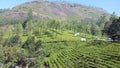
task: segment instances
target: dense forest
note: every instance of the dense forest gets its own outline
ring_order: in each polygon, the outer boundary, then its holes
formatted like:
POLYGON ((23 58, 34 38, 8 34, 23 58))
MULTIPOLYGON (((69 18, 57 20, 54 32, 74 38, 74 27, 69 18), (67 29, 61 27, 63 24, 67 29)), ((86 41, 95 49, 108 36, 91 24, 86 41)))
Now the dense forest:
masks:
MULTIPOLYGON (((114 12, 109 16, 105 14, 101 14, 98 18, 98 19, 89 18, 77 19, 70 19, 72 20, 66 19, 66 20, 55 18, 54 19, 48 18, 34 18, 33 12, 35 12, 31 9, 28 10, 26 18, 10 18, 4 17, 1 15, 0 18, 0 68, 27 68, 119 68, 120 66, 120 41, 120 19, 114 12), (86 39, 86 41, 81 41, 81 37, 86 39), (75 35, 75 34, 79 34, 80 35, 75 35), (98 40, 98 38, 100 39, 102 40, 98 40), (107 39, 110 38, 112 39, 107 39)), ((13 10, 7 9, 0 9, 0 14, 2 14, 12 11, 13 10)))

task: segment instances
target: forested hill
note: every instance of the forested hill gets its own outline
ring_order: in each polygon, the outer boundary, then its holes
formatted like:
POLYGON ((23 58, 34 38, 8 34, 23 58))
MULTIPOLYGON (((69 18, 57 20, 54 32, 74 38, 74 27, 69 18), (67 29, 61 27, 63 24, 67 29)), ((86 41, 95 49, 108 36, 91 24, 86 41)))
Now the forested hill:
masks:
MULTIPOLYGON (((78 4, 63 2, 54 2, 38 1, 30 1, 32 2, 27 2, 20 5, 14 7, 9 11, 1 12, 0 15, 0 19, 5 19, 6 22, 6 17, 8 21, 10 18, 10 21, 13 17, 14 21, 16 18, 16 20, 20 19, 21 21, 21 18, 24 19, 27 17, 27 13, 31 10, 32 10, 33 16, 35 18, 48 18, 52 19, 50 18, 66 20, 76 19, 78 20, 88 18, 97 19, 104 14, 108 15, 110 14, 105 11, 105 10, 98 8, 87 6, 82 5, 78 4)), ((0 21, 0 23, 4 22, 2 21, 4 20, 0 21)))

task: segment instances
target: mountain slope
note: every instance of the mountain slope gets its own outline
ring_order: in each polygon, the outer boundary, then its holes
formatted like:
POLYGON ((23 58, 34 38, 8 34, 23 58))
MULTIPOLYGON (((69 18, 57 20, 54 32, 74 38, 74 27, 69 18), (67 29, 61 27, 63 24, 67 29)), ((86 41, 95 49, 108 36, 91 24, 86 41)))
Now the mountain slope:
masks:
POLYGON ((27 16, 27 14, 29 11, 31 9, 33 13, 33 17, 36 18, 49 18, 60 19, 64 20, 69 19, 81 19, 88 18, 97 19, 103 14, 109 15, 107 12, 101 9, 87 6, 82 6, 84 5, 70 3, 64 2, 53 2, 37 1, 30 1, 32 2, 27 2, 23 4, 17 6, 13 8, 10 11, 6 12, 0 14, 2 17, 18 18, 22 19, 20 18, 26 18, 27 16))

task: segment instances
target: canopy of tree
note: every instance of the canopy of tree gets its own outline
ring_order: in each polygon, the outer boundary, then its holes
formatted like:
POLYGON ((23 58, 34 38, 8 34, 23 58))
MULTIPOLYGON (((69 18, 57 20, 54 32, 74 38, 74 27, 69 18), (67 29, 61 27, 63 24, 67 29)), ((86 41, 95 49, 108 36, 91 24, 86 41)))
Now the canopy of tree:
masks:
POLYGON ((120 40, 120 18, 118 18, 115 14, 114 12, 111 16, 109 21, 105 23, 104 29, 105 27, 104 32, 105 33, 114 40, 120 40))
POLYGON ((118 19, 113 20, 112 24, 109 26, 107 34, 108 34, 108 36, 112 37, 113 40, 120 40, 120 18, 118 19))

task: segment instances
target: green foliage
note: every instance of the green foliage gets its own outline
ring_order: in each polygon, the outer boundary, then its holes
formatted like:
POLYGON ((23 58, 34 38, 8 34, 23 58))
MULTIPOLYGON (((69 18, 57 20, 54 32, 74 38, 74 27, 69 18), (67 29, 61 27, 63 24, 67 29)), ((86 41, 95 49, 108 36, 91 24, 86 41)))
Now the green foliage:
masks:
POLYGON ((114 13, 116 12, 113 12, 110 17, 109 19, 110 20, 106 22, 104 26, 104 30, 102 31, 104 35, 104 32, 106 35, 110 26, 114 20, 118 19, 118 16, 114 13))
MULTIPOLYGON (((98 19, 97 24, 93 24, 96 23, 97 16, 99 16, 99 14, 92 15, 91 15, 87 17, 83 16, 83 18, 79 16, 76 16, 78 14, 73 12, 69 14, 69 8, 67 13, 67 11, 65 11, 65 16, 63 12, 59 12, 55 13, 56 9, 55 7, 55 11, 53 9, 50 11, 54 11, 50 13, 42 10, 41 9, 44 2, 40 2, 40 5, 35 5, 38 4, 34 2, 33 4, 31 3, 27 3, 32 5, 33 6, 27 6, 30 8, 25 7, 24 3, 21 7, 17 8, 13 8, 12 12, 9 14, 9 10, 8 13, 10 16, 7 17, 3 15, 0 16, 0 24, 4 25, 6 26, 0 26, 1 27, 0 32, 0 64, 3 64, 3 66, 0 66, 0 68, 7 68, 11 65, 18 65, 18 63, 14 63, 14 61, 19 62, 22 67, 25 64, 26 67, 27 63, 29 68, 44 68, 42 67, 49 68, 80 68, 78 67, 85 68, 98 68, 96 67, 105 68, 118 68, 120 67, 119 63, 119 56, 120 48, 118 43, 114 43, 103 41, 90 41, 89 43, 89 40, 93 39, 94 36, 100 36, 104 25, 107 26, 106 29, 111 30, 108 25, 108 23, 105 24, 106 20, 106 16, 105 15, 101 16, 99 20, 98 19), (33 17, 33 12, 31 11, 34 11, 34 15, 37 15, 38 17, 39 18, 39 15, 45 17, 45 20, 44 18, 40 19, 35 19, 33 17), (86 37, 88 41, 84 42, 79 41, 82 37, 86 37), (80 37, 76 37, 72 36, 76 33, 80 33, 80 37), (27 10, 27 11, 22 14, 19 12, 24 11, 22 10, 27 10), (69 15, 70 18, 67 19, 65 18, 69 15), (74 16, 70 16, 72 15, 70 14, 77 14, 74 16), (57 15, 60 19, 56 19, 57 15), (12 24, 10 25, 6 25, 6 23, 12 24), (23 14, 25 13, 28 11, 28 13, 24 15, 23 14), (40 10, 36 10, 36 8, 39 8, 40 10), (21 18, 20 18, 22 15, 25 17, 21 18), (19 13, 17 18, 16 14, 19 13), (12 13, 13 11, 13 16, 11 16, 12 13), (14 17, 14 12, 16 13, 14 17), (62 15, 61 17, 61 13, 63 13, 62 15), (43 13, 42 14, 42 15, 39 14, 43 13), (20 17, 18 16, 21 15, 20 17), (54 19, 51 18, 53 17, 54 19), (90 18, 93 17, 95 18, 90 18)), ((119 35, 120 31, 118 27, 118 21, 120 20, 115 20, 113 24, 113 22, 109 23, 109 24, 111 28, 117 26, 116 28, 113 28, 117 31, 115 35, 119 35)), ((113 20, 117 17, 113 14, 109 20, 113 20)), ((48 3, 46 3, 45 2, 46 6, 44 6, 45 10, 47 9, 48 3)), ((76 6, 69 6, 72 4, 69 4, 65 5, 73 8, 76 6)), ((51 8, 55 4, 49 3, 50 6, 52 4, 51 8)), ((7 11, 3 11, 2 10, 1 14, 7 11)), ((82 6, 82 8, 87 8, 83 6, 82 6)), ((59 8, 60 6, 62 4, 59 4, 59 8)), ((70 9, 70 11, 72 10, 74 9, 70 9)), ((57 5, 55 6, 58 7, 57 5)), ((86 9, 85 12, 87 11, 86 9)))
POLYGON ((111 21, 116 20, 114 19, 118 19, 118 17, 114 11, 111 15, 110 20, 111 21))
POLYGON ((34 27, 32 20, 31 20, 29 21, 28 21, 26 25, 26 29, 25 29, 27 33, 29 33, 30 36, 32 33, 33 25, 34 27))
POLYGON ((21 45, 21 41, 20 36, 16 35, 14 36, 9 39, 9 38, 5 40, 3 46, 16 46, 17 44, 17 46, 21 45))
POLYGON ((33 16, 31 8, 28 12, 27 17, 26 21, 25 19, 22 25, 25 30, 27 26, 27 24, 30 20, 30 24, 32 22, 33 16))
POLYGON ((91 29, 91 33, 92 35, 99 36, 101 33, 100 29, 97 25, 93 24, 92 23, 91 29))
POLYGON ((17 45, 18 43, 18 46, 21 42, 20 36, 16 35, 15 36, 10 38, 10 40, 13 45, 17 45))
POLYGON ((102 27, 102 23, 103 24, 107 21, 106 16, 104 13, 98 20, 96 24, 101 27, 102 27))
POLYGON ((109 21, 105 23, 104 29, 103 32, 104 33, 110 37, 114 40, 117 39, 115 40, 119 40, 120 36, 120 17, 118 20, 118 18, 114 12, 113 13, 111 16, 109 21))
POLYGON ((51 37, 54 35, 49 31, 44 31, 44 35, 48 35, 46 36, 51 37))
POLYGON ((35 34, 35 36, 41 36, 41 34, 38 30, 34 30, 33 34, 35 34))
MULTIPOLYGON (((109 64, 113 64, 117 65, 118 68, 119 66, 120 65, 111 62, 110 60, 109 63, 105 62, 102 67, 102 65, 99 63, 102 63, 104 59, 103 58, 105 57, 98 57, 102 55, 96 53, 102 53, 102 48, 105 46, 106 49, 106 44, 111 45, 110 43, 96 41, 96 42, 89 43, 88 44, 89 40, 93 39, 94 36, 100 36, 101 34, 101 27, 95 24, 96 20, 88 19, 84 19, 80 21, 75 20, 69 21, 64 21, 53 19, 52 21, 51 19, 47 20, 48 19, 32 20, 32 19, 28 21, 26 20, 21 26, 20 22, 19 24, 10 25, 3 27, 4 34, 3 38, 5 41, 3 45, 4 46, 3 48, 10 46, 7 48, 12 48, 17 47, 19 51, 21 48, 19 56, 20 55, 24 57, 24 56, 29 60, 24 64, 29 64, 29 67, 34 68, 40 68, 44 67, 51 68, 73 68, 82 67, 80 68, 98 67, 100 66, 101 68, 108 67, 113 67, 109 64), (87 42, 80 42, 80 40, 82 37, 86 37, 87 38, 87 42), (75 32, 76 33, 80 33, 80 36, 78 37, 74 37, 75 32), (22 50, 24 50, 25 55, 21 55, 21 51, 22 50), (11 29, 13 28, 15 29, 11 31, 8 29, 11 29), (23 24, 25 28, 22 27, 23 24), (20 46, 15 46, 18 45, 20 46), (98 56, 95 55, 97 54, 98 56), (95 59, 95 63, 94 61, 95 59), (91 64, 92 62, 92 66, 91 64), (93 45, 95 46, 92 46, 93 45), (97 49, 99 50, 96 50, 97 49), (106 64, 108 65, 105 65, 106 64)), ((22 60, 18 60, 21 58, 19 57, 17 57, 18 59, 16 59, 16 55, 15 56, 15 61, 19 61, 22 62, 22 60)), ((12 59, 9 61, 11 65, 15 63, 11 61, 13 59, 14 61, 13 56, 12 59)), ((3 57, 1 58, 5 59, 2 53, 1 57, 2 55, 3 57)), ((103 49, 104 52, 106 50, 104 49, 103 49)), ((118 49, 117 53, 119 51, 118 49)), ((1 63, 5 64, 3 62, 1 63)), ((13 53, 15 54, 17 53, 13 53)), ((6 60, 2 60, 4 61, 6 60)), ((6 64, 8 64, 7 62, 6 64)))
POLYGON ((16 26, 16 34, 21 34, 23 31, 22 24, 20 23, 19 22, 16 26))
POLYGON ((4 46, 6 47, 0 46, 0 63, 5 64, 5 65, 9 63, 13 63, 19 58, 23 56, 25 56, 25 50, 21 48, 14 46, 16 47, 10 47, 4 46))
POLYGON ((37 40, 39 41, 35 42, 35 37, 28 37, 28 38, 22 46, 22 48, 26 49, 27 50, 29 55, 32 56, 35 56, 35 52, 36 54, 37 52, 41 47, 42 43, 41 40, 37 40), (32 54, 33 55, 31 55, 31 54, 32 54))
POLYGON ((22 46, 22 48, 27 49, 32 55, 35 51, 35 44, 34 46, 35 42, 35 37, 30 37, 30 35, 22 46))
POLYGON ((4 43, 3 42, 3 30, 4 29, 0 28, 0 44, 4 43))
POLYGON ((31 8, 28 12, 27 17, 27 21, 29 21, 33 19, 32 9, 31 8))
POLYGON ((41 49, 42 42, 43 41, 39 40, 35 43, 36 48, 35 46, 35 51, 37 51, 40 47, 41 49))
POLYGON ((119 38, 120 32, 120 18, 118 19, 113 21, 111 25, 109 26, 107 34, 109 35, 107 36, 113 37, 114 36, 118 36, 119 38))
POLYGON ((99 67, 103 68, 112 67, 120 67, 119 63, 115 63, 118 62, 119 62, 119 52, 120 54, 119 50, 120 48, 118 43, 114 43, 106 41, 92 41, 84 43, 85 42, 74 41, 76 42, 66 42, 66 44, 62 43, 53 43, 49 46, 45 47, 50 49, 46 49, 48 52, 49 50, 50 56, 45 58, 45 62, 44 65, 49 68, 68 68, 70 67, 75 68, 79 67, 83 68, 96 67, 94 68, 99 67), (61 50, 60 46, 61 47, 63 48, 61 50), (116 56, 116 57, 114 56, 115 54, 116 56), (64 46, 67 45, 69 46, 64 46), (58 46, 59 48, 57 48, 58 46))

